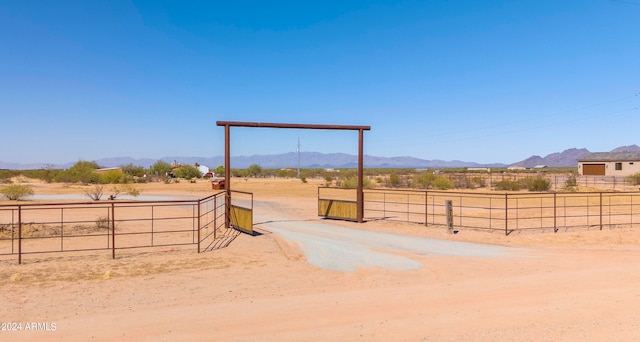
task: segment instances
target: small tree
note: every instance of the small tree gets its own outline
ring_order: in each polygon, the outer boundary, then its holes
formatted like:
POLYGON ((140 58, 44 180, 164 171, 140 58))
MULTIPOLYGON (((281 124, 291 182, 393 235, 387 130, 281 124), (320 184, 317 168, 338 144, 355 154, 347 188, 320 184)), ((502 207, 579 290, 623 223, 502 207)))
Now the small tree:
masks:
POLYGON ((70 168, 59 173, 55 178, 56 181, 67 182, 80 182, 84 184, 97 183, 99 177, 95 170, 99 168, 99 166, 96 162, 92 161, 86 161, 80 160, 70 168))
POLYGON ((100 200, 103 195, 104 186, 96 184, 95 186, 90 189, 86 190, 85 191, 85 196, 86 196, 95 201, 96 201, 100 200))
POLYGON ((129 164, 121 166, 122 172, 126 175, 136 177, 140 177, 144 176, 145 172, 145 168, 141 166, 137 166, 132 164, 133 163, 129 163, 129 164))
POLYGON ((150 174, 155 175, 162 177, 166 175, 167 174, 172 172, 172 168, 171 164, 168 163, 161 160, 158 160, 157 162, 152 165, 149 169, 150 174))
POLYGON ((260 165, 256 164, 253 164, 249 166, 247 170, 247 175, 250 177, 257 177, 261 175, 262 175, 263 171, 262 167, 260 165))
POLYGON ((0 192, 10 200, 21 200, 28 196, 35 194, 33 190, 29 185, 13 184, 15 185, 11 185, 1 188, 0 192))
POLYGON ((187 165, 183 165, 174 171, 175 176, 179 178, 190 179, 194 178, 198 178, 202 176, 201 172, 195 167, 193 166, 187 165))

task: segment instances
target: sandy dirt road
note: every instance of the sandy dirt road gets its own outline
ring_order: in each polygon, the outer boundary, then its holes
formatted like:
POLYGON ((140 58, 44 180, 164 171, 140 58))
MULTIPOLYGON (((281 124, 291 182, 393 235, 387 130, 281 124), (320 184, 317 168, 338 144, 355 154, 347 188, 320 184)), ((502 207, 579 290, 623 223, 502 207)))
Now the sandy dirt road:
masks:
POLYGON ((262 235, 253 236, 239 235, 228 248, 198 255, 192 250, 170 250, 124 254, 113 260, 102 254, 78 256, 57 255, 28 259, 24 266, 4 261, 0 266, 0 284, 3 294, 0 309, 2 322, 55 323, 56 331, 0 331, 0 340, 23 341, 44 340, 87 341, 135 340, 150 341, 319 341, 330 340, 353 341, 632 341, 640 340, 640 250, 637 243, 640 233, 635 230, 574 232, 570 233, 502 236, 466 231, 450 236, 441 229, 386 222, 351 223, 321 220, 314 216, 314 201, 292 197, 274 197, 256 201, 256 227, 262 235), (341 261, 326 265, 305 252, 305 242, 321 241, 310 249, 320 250, 338 236, 349 242, 325 254, 330 261, 338 250, 341 261), (301 225, 320 233, 318 238, 301 237, 301 225), (444 253, 433 248, 434 244, 446 248, 470 253, 444 253))

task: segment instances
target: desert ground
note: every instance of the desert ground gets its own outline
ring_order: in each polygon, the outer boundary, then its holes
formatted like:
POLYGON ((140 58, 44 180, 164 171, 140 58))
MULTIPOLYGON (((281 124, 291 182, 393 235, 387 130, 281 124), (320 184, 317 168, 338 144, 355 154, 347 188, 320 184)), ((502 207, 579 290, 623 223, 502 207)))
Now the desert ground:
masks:
MULTIPOLYGON (((240 233, 226 248, 199 254, 192 248, 167 248, 121 253, 114 261, 106 251, 64 254, 27 255, 20 266, 13 257, 0 260, 0 286, 2 293, 0 341, 60 340, 73 341, 147 340, 152 341, 317 341, 321 340, 360 341, 637 341, 640 335, 640 227, 618 229, 502 234, 469 230, 447 235, 446 228, 378 220, 361 224, 317 218, 317 187, 322 180, 272 179, 233 179, 231 189, 254 192, 256 237, 240 233)), ((138 185, 143 194, 179 195, 201 197, 214 193, 208 181, 182 182, 175 184, 153 183, 138 185)), ((37 194, 82 194, 86 187, 79 185, 46 184, 22 179, 31 184, 37 194)))

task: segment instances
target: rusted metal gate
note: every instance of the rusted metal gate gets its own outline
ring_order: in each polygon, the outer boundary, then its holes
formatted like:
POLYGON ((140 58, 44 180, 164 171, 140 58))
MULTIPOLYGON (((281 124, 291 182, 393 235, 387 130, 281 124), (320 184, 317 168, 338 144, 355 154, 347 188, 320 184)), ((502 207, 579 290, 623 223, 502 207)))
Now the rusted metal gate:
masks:
POLYGON ((318 215, 326 218, 339 219, 351 221, 357 221, 357 201, 351 201, 328 199, 318 199, 318 215))
POLYGON ((232 226, 239 230, 252 234, 253 230, 251 226, 252 222, 252 207, 241 206, 237 206, 232 203, 232 194, 230 181, 231 175, 231 167, 230 128, 235 127, 266 128, 299 129, 330 130, 349 130, 358 131, 358 166, 357 170, 358 178, 356 193, 355 208, 355 213, 354 215, 351 203, 344 203, 336 204, 340 201, 334 201, 326 204, 325 210, 328 209, 328 213, 337 212, 335 218, 339 218, 363 222, 364 209, 363 172, 363 158, 364 154, 363 149, 364 130, 370 130, 370 126, 338 125, 314 124, 297 124, 277 123, 217 121, 217 125, 224 127, 225 131, 225 174, 226 202, 227 218, 226 227, 232 226), (348 215, 348 217, 342 217, 342 215, 348 215))
POLYGON ((358 208, 357 201, 355 198, 357 194, 353 189, 344 189, 328 187, 318 187, 318 216, 327 218, 351 221, 358 221, 358 208))
POLYGON ((234 228, 248 234, 253 235, 253 193, 248 192, 237 191, 233 190, 234 195, 231 202, 230 209, 230 225, 234 228))

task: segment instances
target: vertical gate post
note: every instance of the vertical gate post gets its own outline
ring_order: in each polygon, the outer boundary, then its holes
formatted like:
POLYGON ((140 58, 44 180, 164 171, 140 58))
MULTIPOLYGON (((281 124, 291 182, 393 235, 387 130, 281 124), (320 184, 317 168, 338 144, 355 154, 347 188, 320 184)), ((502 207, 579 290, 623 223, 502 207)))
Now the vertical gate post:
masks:
POLYGON ((19 204, 18 209, 18 263, 21 264, 22 258, 22 221, 21 214, 22 214, 21 210, 21 206, 19 204))
POLYGON ((358 171, 357 200, 357 222, 362 224, 364 215, 364 204, 363 181, 363 138, 364 130, 359 128, 358 147, 358 171))
POLYGON ((201 235, 201 229, 200 224, 201 226, 200 216, 201 212, 200 211, 200 205, 201 201, 202 200, 198 199, 197 204, 198 208, 197 213, 198 217, 197 218, 197 237, 198 241, 197 246, 197 252, 200 253, 200 251, 201 245, 200 247, 201 241, 200 243, 201 235))
POLYGON ((556 232, 558 231, 557 226, 557 193, 554 193, 553 197, 554 201, 553 208, 554 206, 554 232, 556 232))
POLYGON ((225 228, 230 228, 231 224, 231 192, 230 177, 231 173, 230 166, 230 125, 226 123, 225 128, 225 188, 226 192, 225 199, 225 228))
POLYGON ((112 201, 111 206, 111 221, 112 239, 112 259, 115 259, 115 205, 112 201))
POLYGON ((505 193, 505 234, 507 237, 508 233, 508 195, 509 194, 505 193))
POLYGON ((603 226, 603 199, 602 192, 600 192, 599 195, 599 220, 600 230, 602 230, 603 226))
POLYGON ((425 190, 425 222, 425 226, 428 226, 428 191, 425 190))
POLYGON ((445 200, 446 210, 447 228, 447 232, 450 234, 454 233, 453 232, 453 209, 452 200, 445 200))
POLYGON ((213 216, 214 214, 213 220, 214 236, 214 240, 216 239, 217 225, 217 197, 219 196, 215 195, 213 199, 214 201, 214 205, 213 216))

